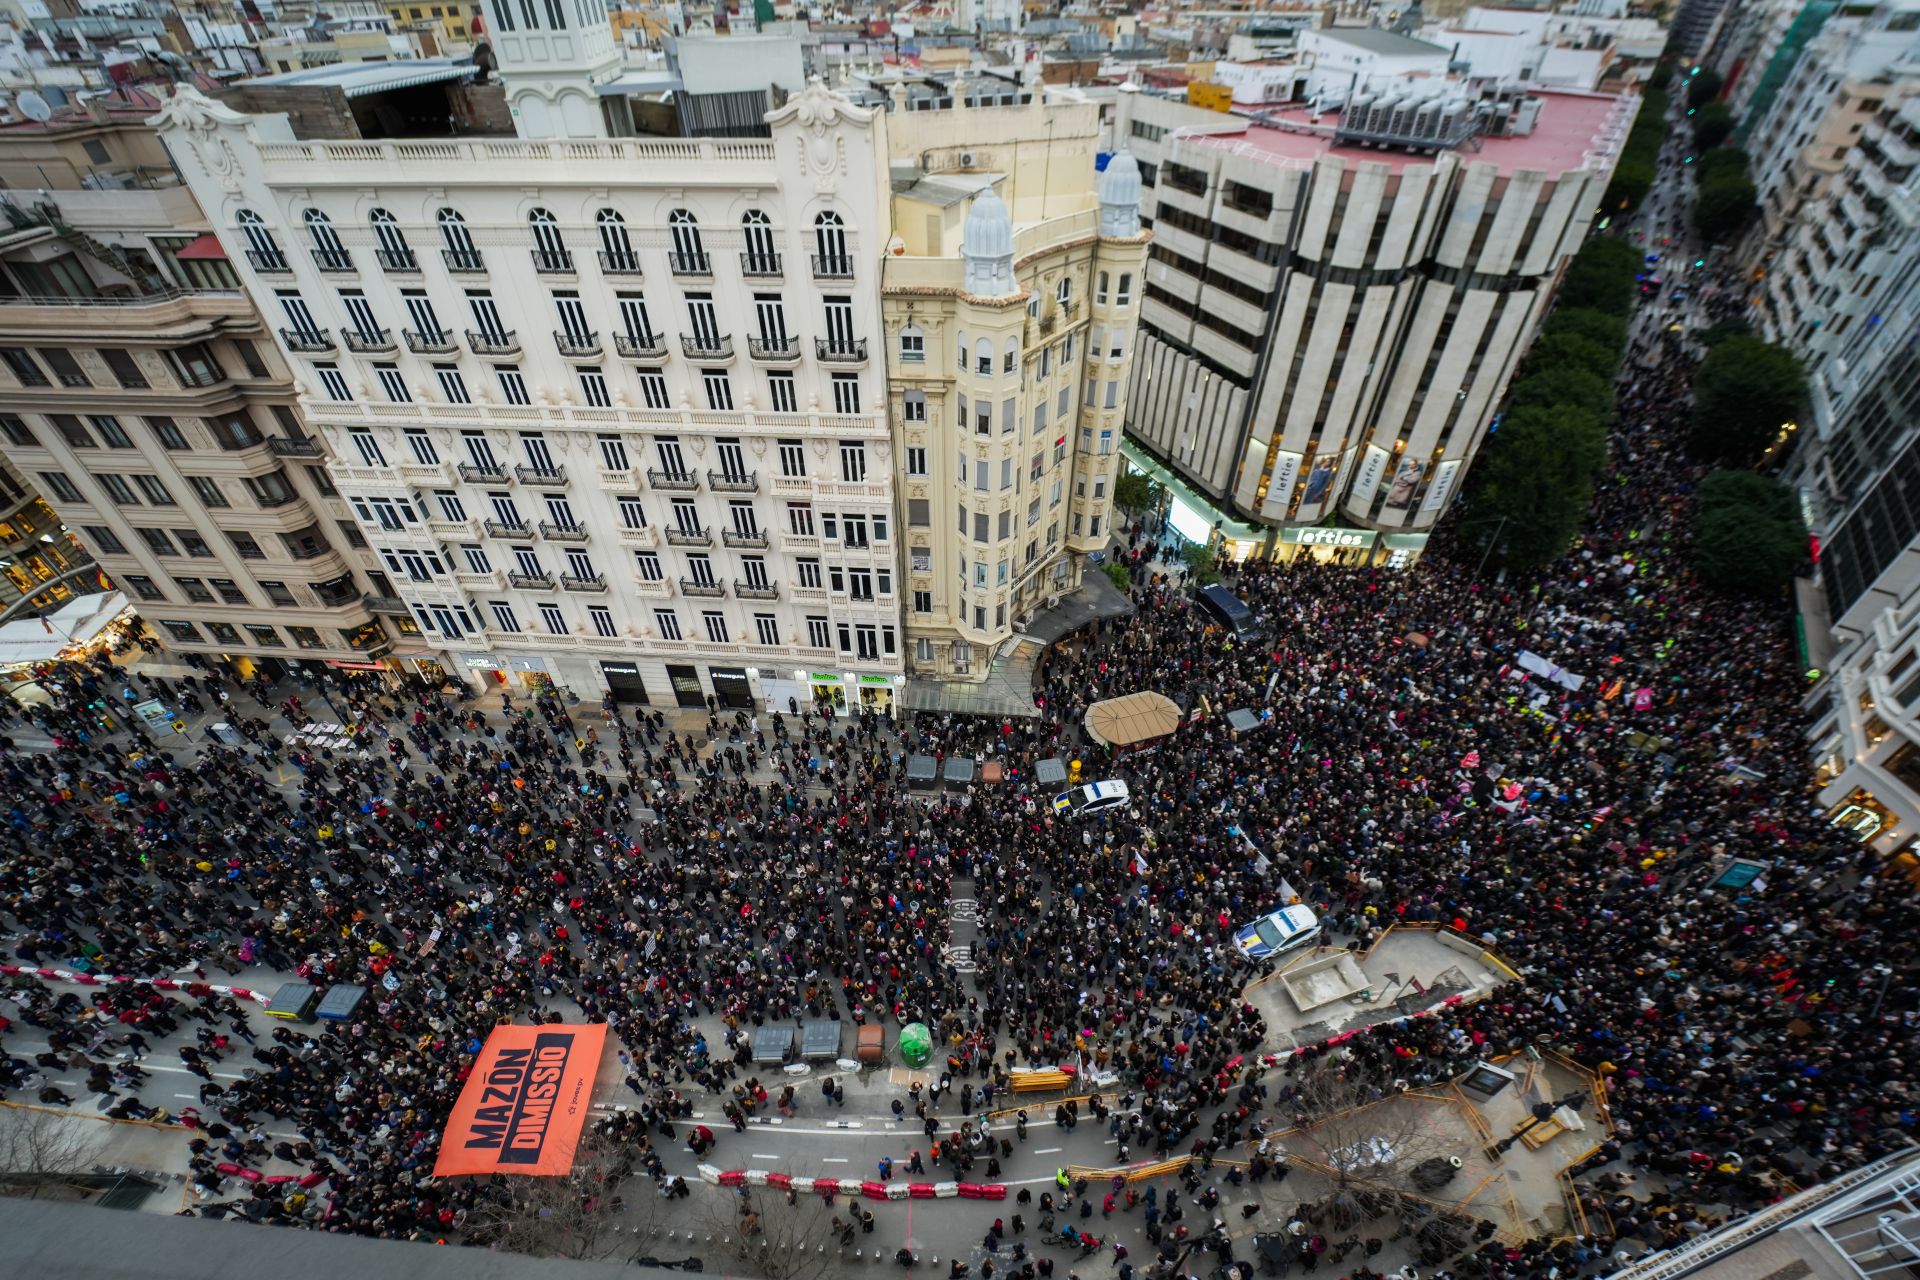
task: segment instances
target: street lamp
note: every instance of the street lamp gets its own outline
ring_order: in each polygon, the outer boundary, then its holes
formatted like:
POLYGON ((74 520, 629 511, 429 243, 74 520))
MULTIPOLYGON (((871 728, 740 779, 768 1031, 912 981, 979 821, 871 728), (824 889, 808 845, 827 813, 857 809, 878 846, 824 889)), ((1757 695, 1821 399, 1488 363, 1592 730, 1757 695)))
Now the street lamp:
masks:
POLYGON ((1574 1092, 1556 1101, 1536 1103, 1532 1108, 1530 1119, 1512 1134, 1486 1148, 1489 1158, 1497 1161, 1520 1139, 1538 1125, 1549 1120, 1557 1110, 1564 1107, 1578 1114, 1583 1107, 1587 1097, 1584 1093, 1574 1092))

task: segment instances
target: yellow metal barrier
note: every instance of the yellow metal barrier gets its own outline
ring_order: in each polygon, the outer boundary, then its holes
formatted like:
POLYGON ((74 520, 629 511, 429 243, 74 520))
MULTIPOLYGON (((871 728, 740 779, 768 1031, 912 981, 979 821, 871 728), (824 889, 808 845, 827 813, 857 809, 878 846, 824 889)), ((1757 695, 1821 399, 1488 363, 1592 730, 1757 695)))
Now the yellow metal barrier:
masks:
MULTIPOLYGON (((1119 1096, 1117 1092, 1102 1093, 1059 1098, 1033 1099, 1030 1103, 994 1110, 987 1113, 990 1122, 1015 1117, 1017 1113, 1030 1107, 1059 1107, 1071 1103, 1087 1104, 1097 1098, 1107 1105, 1116 1105, 1119 1096)), ((1030 1123, 1038 1123, 1042 1120, 1050 1121, 1050 1117, 1043 1115, 1037 1118, 1030 1115, 1030 1123)))
POLYGON ((1013 1093, 1040 1092, 1066 1088, 1073 1078, 1065 1071, 1040 1071, 1038 1072, 1023 1072, 1012 1076, 1011 1085, 1013 1093))

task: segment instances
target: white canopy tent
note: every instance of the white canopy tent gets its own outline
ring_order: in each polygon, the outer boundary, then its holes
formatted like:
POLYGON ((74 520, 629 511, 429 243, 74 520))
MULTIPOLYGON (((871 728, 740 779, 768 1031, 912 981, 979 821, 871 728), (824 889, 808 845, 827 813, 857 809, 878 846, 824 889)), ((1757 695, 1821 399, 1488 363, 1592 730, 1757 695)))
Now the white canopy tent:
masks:
POLYGON ((55 660, 68 650, 86 645, 96 638, 128 608, 127 596, 118 591, 77 596, 55 612, 44 617, 19 619, 0 627, 0 668, 37 664, 55 660))

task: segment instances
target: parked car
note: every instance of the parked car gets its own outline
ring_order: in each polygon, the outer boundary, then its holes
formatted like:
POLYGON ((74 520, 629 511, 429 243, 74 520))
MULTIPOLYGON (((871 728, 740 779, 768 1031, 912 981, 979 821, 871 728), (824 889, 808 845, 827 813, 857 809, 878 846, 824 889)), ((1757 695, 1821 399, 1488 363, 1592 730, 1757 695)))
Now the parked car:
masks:
POLYGON ((1263 960, 1315 942, 1321 937, 1321 926, 1316 914, 1308 907, 1296 904, 1280 908, 1245 925, 1236 931, 1234 938, 1236 946, 1247 959, 1255 961, 1263 960))
POLYGON ((1126 782, 1119 780, 1107 780, 1084 785, 1059 794, 1052 803, 1056 814, 1074 821, 1103 812, 1126 807, 1130 802, 1130 792, 1126 782))

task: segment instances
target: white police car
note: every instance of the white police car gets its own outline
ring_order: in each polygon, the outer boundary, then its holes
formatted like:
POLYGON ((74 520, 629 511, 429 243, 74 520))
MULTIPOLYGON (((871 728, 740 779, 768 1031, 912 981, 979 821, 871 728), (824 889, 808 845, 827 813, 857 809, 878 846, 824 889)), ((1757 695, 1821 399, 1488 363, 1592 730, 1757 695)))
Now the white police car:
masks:
POLYGON ((1321 926, 1315 913, 1304 905, 1291 905, 1274 911, 1238 929, 1234 936, 1236 946, 1248 960, 1258 961, 1316 942, 1321 936, 1321 926))
POLYGON ((1126 807, 1130 802, 1130 793, 1127 783, 1119 780, 1106 780, 1085 785, 1062 793, 1054 798, 1053 807, 1055 814, 1070 820, 1077 820, 1103 812, 1126 807))

